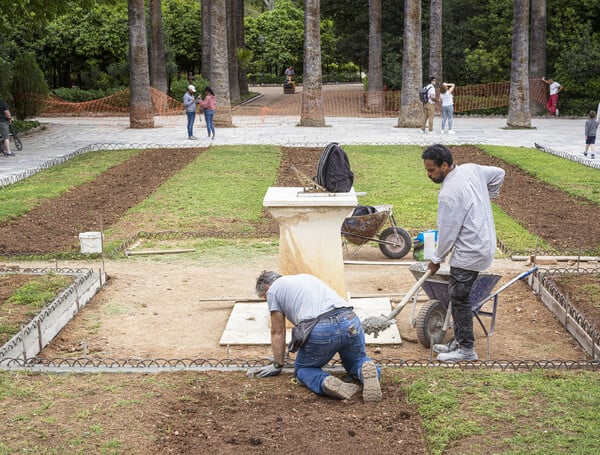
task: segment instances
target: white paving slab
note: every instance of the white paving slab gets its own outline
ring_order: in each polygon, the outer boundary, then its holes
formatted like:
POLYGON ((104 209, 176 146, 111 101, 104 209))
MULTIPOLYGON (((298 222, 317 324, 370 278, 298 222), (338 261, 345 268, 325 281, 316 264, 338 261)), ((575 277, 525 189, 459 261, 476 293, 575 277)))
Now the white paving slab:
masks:
MULTIPOLYGON (((270 345, 270 316, 266 302, 258 303, 235 303, 220 340, 220 345, 270 345)), ((351 300, 355 312, 362 321, 367 317, 386 315, 392 310, 389 298, 364 298, 351 300)), ((402 340, 397 326, 395 324, 382 332, 376 338, 371 335, 366 335, 366 344, 377 345, 401 344, 402 340)), ((291 340, 291 329, 287 329, 286 342, 291 340)))

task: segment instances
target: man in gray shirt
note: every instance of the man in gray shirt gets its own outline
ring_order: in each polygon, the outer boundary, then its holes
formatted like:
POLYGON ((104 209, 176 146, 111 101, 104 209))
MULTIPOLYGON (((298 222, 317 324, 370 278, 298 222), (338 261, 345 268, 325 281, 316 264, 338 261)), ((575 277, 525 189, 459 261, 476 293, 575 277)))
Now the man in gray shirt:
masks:
POLYGON ((435 344, 432 349, 439 354, 437 360, 445 361, 477 360, 478 356, 474 349, 473 316, 470 301, 472 287, 479 273, 491 266, 496 248, 496 235, 490 199, 498 196, 505 174, 504 170, 497 167, 472 164, 455 165, 449 149, 440 144, 435 144, 424 151, 422 157, 428 177, 434 182, 442 184, 438 197, 438 246, 428 265, 433 275, 439 270, 440 265, 452 251, 449 261, 450 269, 449 291, 454 327, 454 339, 447 344, 435 344))
POLYGON ((305 343, 300 346, 294 364, 297 379, 315 393, 342 399, 348 399, 361 389, 358 384, 346 382, 321 370, 337 353, 346 371, 363 384, 363 401, 368 402, 380 401, 382 396, 379 380, 380 372, 378 366, 366 355, 365 335, 360 321, 350 305, 330 287, 316 277, 308 274, 282 276, 273 271, 263 271, 257 280, 255 289, 258 296, 266 299, 271 316, 271 340, 274 362, 264 367, 249 371, 249 376, 265 377, 278 375, 283 368, 286 346, 286 334, 285 321, 286 317, 295 327, 311 320, 315 323, 305 343))

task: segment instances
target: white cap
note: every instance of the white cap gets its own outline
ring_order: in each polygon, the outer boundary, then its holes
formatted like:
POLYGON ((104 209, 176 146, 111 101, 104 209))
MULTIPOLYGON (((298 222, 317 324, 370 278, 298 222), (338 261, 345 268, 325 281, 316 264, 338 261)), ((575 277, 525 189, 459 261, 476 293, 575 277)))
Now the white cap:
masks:
POLYGON ((191 90, 192 92, 196 92, 195 86, 193 85, 189 85, 188 88, 188 90, 191 90))

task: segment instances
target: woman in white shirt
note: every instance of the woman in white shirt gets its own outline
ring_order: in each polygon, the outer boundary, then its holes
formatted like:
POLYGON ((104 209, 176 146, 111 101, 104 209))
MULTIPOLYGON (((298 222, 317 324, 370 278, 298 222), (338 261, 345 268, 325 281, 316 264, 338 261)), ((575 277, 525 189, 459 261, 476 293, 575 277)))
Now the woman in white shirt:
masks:
POLYGON ((442 129, 441 133, 445 133, 446 122, 448 122, 448 134, 455 134, 454 130, 452 129, 453 125, 453 92, 456 84, 450 83, 443 83, 440 89, 440 96, 442 104, 442 129))

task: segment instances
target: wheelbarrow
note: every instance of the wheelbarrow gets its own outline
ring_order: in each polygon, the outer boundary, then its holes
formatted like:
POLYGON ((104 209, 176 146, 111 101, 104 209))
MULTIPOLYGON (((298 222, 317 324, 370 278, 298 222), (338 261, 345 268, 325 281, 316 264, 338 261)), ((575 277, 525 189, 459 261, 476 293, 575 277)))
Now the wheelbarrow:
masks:
POLYGON ((351 244, 355 246, 352 251, 347 247, 351 259, 363 245, 370 241, 377 242, 381 251, 386 257, 393 259, 399 259, 405 256, 412 248, 412 239, 408 232, 397 226, 392 209, 393 205, 379 205, 377 206, 358 206, 354 211, 352 216, 346 218, 342 224, 341 233, 345 239, 345 245, 351 244), (387 228, 380 230, 387 225, 387 228))
MULTIPOLYGON (((416 329, 417 339, 425 347, 430 348, 435 344, 442 343, 451 324, 451 305, 448 288, 450 276, 450 271, 448 267, 441 267, 435 275, 429 277, 422 283, 422 287, 429 299, 421 308, 416 317, 415 317, 418 294, 414 295, 409 323, 416 329)), ((474 316, 482 328, 487 340, 487 353, 489 358, 490 350, 490 339, 494 332, 498 299, 499 294, 517 281, 525 278, 537 270, 537 265, 513 278, 494 292, 491 292, 500 279, 500 275, 485 273, 480 273, 473 285, 470 298, 471 308, 474 316), (482 309, 488 301, 493 301, 491 309, 482 309), (483 317, 489 317, 489 325, 483 322, 483 317)), ((427 270, 427 263, 419 263, 411 265, 409 269, 417 281, 427 270)))

